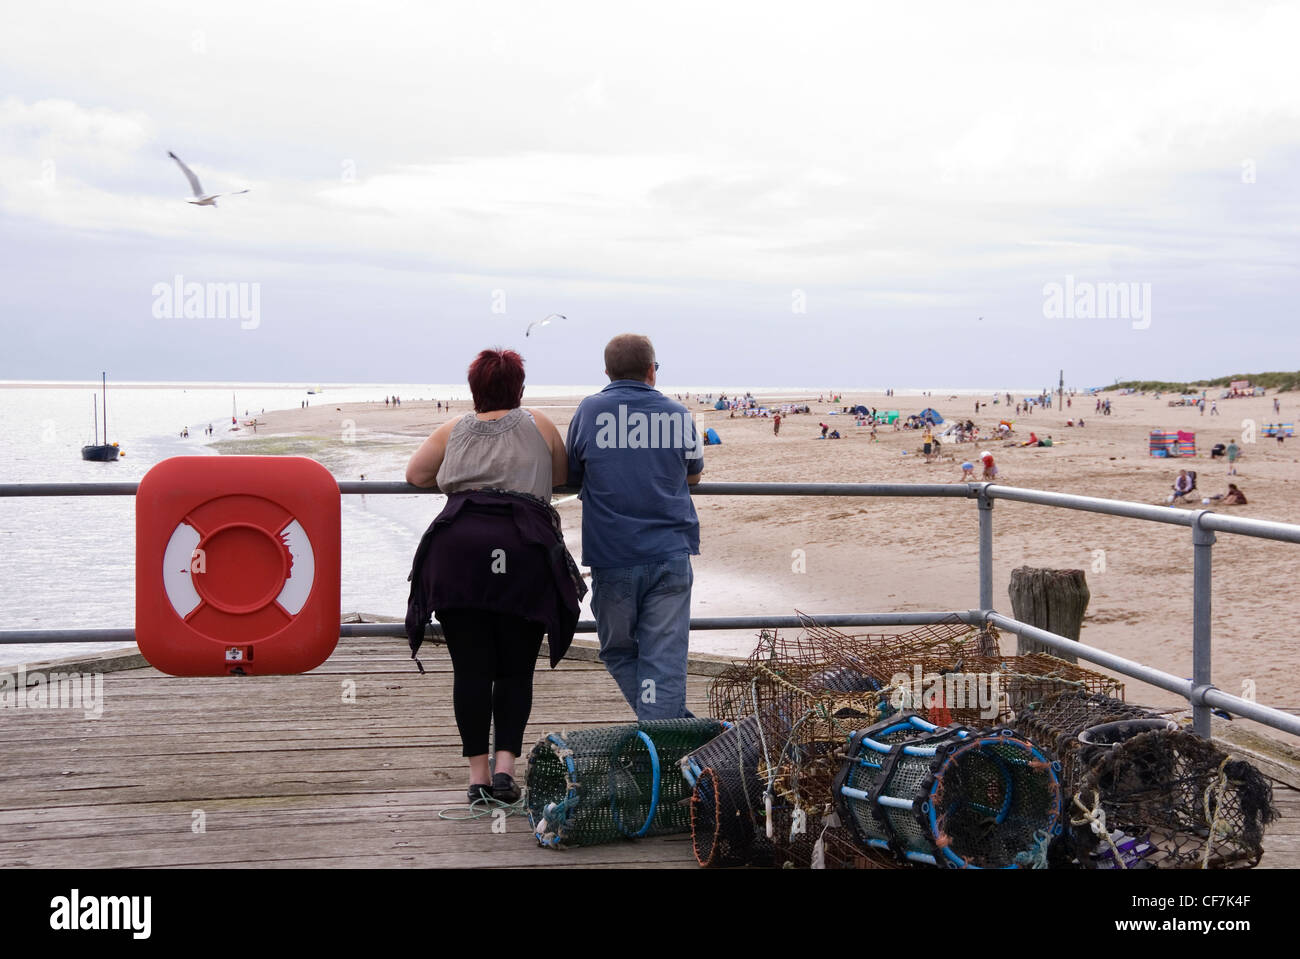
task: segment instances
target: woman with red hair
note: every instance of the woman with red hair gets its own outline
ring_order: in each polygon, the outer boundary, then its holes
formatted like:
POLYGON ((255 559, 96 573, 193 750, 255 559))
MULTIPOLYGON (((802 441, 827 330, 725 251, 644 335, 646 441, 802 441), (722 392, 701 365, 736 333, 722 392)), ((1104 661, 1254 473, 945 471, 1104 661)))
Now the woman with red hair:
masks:
POLYGON ((470 803, 489 798, 511 804, 521 797, 512 775, 532 705, 533 670, 544 632, 548 634, 553 668, 570 645, 586 587, 564 545, 558 514, 550 505, 551 490, 567 481, 567 453, 557 428, 540 410, 520 408, 524 384, 523 360, 514 350, 483 350, 468 368, 468 379, 475 411, 439 426, 410 459, 406 480, 419 487, 436 487, 448 497, 446 506, 424 534, 414 560, 406 626, 414 659, 432 611, 441 626, 454 667, 453 702, 464 754, 470 765, 470 803), (489 764, 489 727, 495 722, 495 772, 489 764))

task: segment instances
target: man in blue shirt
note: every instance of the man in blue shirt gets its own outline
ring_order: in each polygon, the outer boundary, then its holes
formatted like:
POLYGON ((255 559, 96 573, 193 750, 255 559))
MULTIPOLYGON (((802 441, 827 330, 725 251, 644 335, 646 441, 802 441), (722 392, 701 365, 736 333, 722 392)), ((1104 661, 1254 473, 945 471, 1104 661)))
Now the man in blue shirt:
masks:
POLYGON ((699 523, 688 488, 698 482, 703 469, 702 443, 688 409, 654 389, 658 364, 649 338, 625 333, 612 339, 604 350, 605 370, 611 381, 600 393, 582 400, 568 429, 569 484, 581 486, 583 563, 592 569, 592 606, 601 647, 601 658, 640 721, 691 716, 685 705, 691 586, 694 582, 689 557, 699 553, 699 523))

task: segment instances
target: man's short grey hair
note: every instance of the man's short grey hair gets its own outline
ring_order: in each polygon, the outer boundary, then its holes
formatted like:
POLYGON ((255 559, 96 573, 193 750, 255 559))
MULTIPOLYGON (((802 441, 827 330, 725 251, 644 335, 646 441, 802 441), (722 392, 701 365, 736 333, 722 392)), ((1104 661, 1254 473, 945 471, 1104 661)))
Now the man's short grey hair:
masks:
POLYGON ((648 337, 636 334, 622 334, 612 338, 604 349, 605 370, 612 380, 628 379, 633 380, 644 380, 648 371, 655 361, 654 347, 648 337))

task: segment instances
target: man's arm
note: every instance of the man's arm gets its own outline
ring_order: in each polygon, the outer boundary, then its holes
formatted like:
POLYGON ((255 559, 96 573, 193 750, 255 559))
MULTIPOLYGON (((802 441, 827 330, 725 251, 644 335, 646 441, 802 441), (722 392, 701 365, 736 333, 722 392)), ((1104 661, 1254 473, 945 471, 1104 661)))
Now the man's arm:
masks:
POLYGON ((694 418, 688 414, 688 421, 691 434, 691 446, 687 449, 686 464, 688 485, 697 485, 704 468, 702 439, 697 429, 694 418))

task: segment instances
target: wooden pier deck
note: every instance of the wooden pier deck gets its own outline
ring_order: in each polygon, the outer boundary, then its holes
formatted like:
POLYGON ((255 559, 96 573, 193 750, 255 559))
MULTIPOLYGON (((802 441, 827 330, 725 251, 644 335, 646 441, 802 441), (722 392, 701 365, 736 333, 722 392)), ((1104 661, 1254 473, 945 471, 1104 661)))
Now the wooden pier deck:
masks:
MULTIPOLYGON (((561 851, 538 848, 524 816, 510 817, 504 834, 493 832, 491 817, 468 823, 439 820, 438 811, 465 803, 466 770, 451 709, 451 665, 443 647, 426 645, 421 654, 428 674, 418 675, 400 639, 347 639, 324 666, 300 677, 170 678, 145 665, 104 673, 102 717, 87 719, 79 709, 0 709, 0 868, 174 867, 505 867, 696 868, 688 835, 561 851)), ((599 662, 569 659, 553 672, 540 662, 526 748, 549 731, 632 721, 631 712, 599 662)), ((1284 817, 1267 832, 1263 867, 1300 867, 1300 792, 1276 782, 1276 801, 1284 817)), ((688 684, 688 706, 705 716, 710 667, 703 662, 688 684)))

